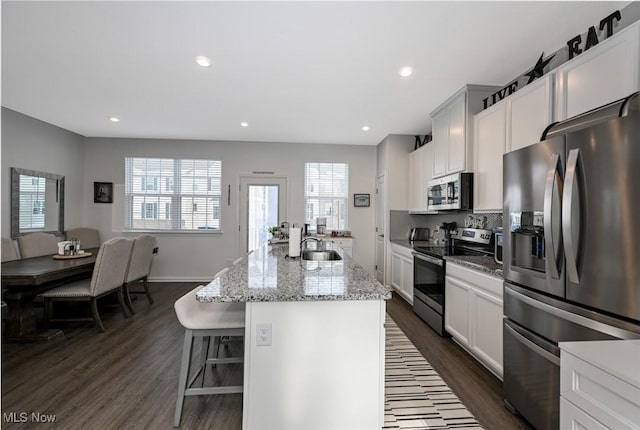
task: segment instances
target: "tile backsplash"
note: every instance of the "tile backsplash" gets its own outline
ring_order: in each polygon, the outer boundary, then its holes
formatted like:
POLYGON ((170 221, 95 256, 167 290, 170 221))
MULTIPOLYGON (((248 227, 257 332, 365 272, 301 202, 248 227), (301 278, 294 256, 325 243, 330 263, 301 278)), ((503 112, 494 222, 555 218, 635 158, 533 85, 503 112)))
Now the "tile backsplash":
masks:
POLYGON ((409 214, 408 211, 396 210, 390 210, 390 227, 389 236, 391 240, 407 239, 411 228, 416 227, 425 227, 429 228, 432 235, 436 227, 440 227, 443 222, 456 222, 459 227, 464 227, 466 217, 471 214, 476 217, 486 217, 485 229, 492 229, 502 227, 503 218, 501 213, 472 214, 471 212, 454 212, 425 215, 409 214))

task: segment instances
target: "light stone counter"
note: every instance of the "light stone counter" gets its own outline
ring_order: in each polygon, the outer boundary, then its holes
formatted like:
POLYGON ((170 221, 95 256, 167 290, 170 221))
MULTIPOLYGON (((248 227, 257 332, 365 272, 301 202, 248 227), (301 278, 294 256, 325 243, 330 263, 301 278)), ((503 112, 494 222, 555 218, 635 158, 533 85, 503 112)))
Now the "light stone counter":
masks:
MULTIPOLYGON (((285 258, 288 251, 288 245, 267 245, 253 252, 197 293, 197 300, 201 302, 266 302, 313 301, 387 300, 391 298, 391 291, 383 286, 372 276, 338 247, 334 248, 344 259, 335 261, 313 261, 285 258)), ((330 250, 332 244, 324 242, 323 246, 330 250)), ((315 242, 310 242, 308 248, 315 248, 315 242)))
MULTIPOLYGON (((384 424, 385 315, 386 301, 392 294, 338 247, 336 251, 342 256, 343 260, 318 262, 286 258, 288 244, 265 246, 250 254, 198 292, 196 299, 202 302, 245 302, 243 409, 243 430, 277 429, 282 430, 320 430, 340 428, 352 430, 380 429, 384 424)), ((328 248, 335 245, 323 243, 328 248)), ((213 312, 217 308, 210 303, 213 312)))
POLYGON ((494 257, 480 256, 455 256, 445 256, 445 260, 465 266, 475 270, 483 272, 494 276, 503 277, 503 273, 502 264, 495 262, 494 257))

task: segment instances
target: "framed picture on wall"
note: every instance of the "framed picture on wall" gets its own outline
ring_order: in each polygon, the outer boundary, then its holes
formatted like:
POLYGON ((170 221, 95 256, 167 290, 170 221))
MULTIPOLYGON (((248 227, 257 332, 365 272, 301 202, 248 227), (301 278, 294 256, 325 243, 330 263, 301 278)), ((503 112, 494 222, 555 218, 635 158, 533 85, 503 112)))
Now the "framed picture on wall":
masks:
POLYGON ((354 194, 354 207, 369 207, 370 205, 370 194, 354 194))
POLYGON ((113 182, 94 182, 94 203, 113 203, 113 182))

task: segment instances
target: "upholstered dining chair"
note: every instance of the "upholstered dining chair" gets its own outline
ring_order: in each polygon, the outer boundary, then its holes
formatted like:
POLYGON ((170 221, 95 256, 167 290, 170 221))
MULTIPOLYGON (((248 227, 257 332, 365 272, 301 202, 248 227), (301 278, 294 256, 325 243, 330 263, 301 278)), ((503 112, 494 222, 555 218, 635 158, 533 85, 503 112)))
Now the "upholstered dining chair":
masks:
POLYGON ((15 247, 12 239, 3 237, 1 240, 1 260, 2 262, 18 260, 19 258, 17 251, 15 247))
POLYGON ((99 248, 101 244, 100 234, 98 230, 93 228, 82 227, 68 230, 64 233, 67 240, 76 239, 80 240, 80 245, 82 249, 99 248))
MULTIPOLYGON (((174 422, 175 428, 180 425, 185 396, 242 393, 244 386, 224 386, 204 387, 205 372, 207 364, 243 363, 243 357, 237 357, 219 358, 216 347, 215 357, 209 358, 209 348, 212 335, 219 346, 219 338, 225 336, 244 336, 245 318, 245 303, 204 303, 196 301, 196 293, 205 286, 199 286, 181 297, 174 306, 178 320, 185 329, 185 336, 182 357, 174 422), (194 372, 190 372, 192 359, 193 347, 193 341, 195 337, 202 337, 201 357, 198 369, 194 372), (201 377, 200 388, 191 388, 199 377, 201 377), (190 373, 194 374, 189 378, 190 373)), ((215 276, 216 278, 230 269, 225 268, 215 276)))
POLYGON ((45 307, 45 326, 48 327, 50 321, 79 321, 94 320, 99 332, 104 332, 105 330, 98 311, 97 298, 116 292, 121 309, 125 318, 130 317, 124 304, 123 289, 123 283, 133 243, 129 240, 124 238, 115 238, 103 243, 99 249, 91 279, 85 279, 69 283, 42 293, 45 307), (92 319, 51 319, 53 301, 89 301, 92 315, 92 319))
POLYGON ((148 277, 152 261, 153 253, 155 247, 156 239, 154 236, 144 234, 136 237, 133 241, 133 246, 124 282, 124 294, 127 305, 131 313, 135 313, 131 300, 130 294, 146 294, 150 305, 154 302, 148 286, 148 277), (132 291, 130 287, 142 284, 144 291, 132 291))
POLYGON ((29 258, 47 255, 53 255, 58 253, 58 248, 57 244, 58 240, 54 234, 39 232, 34 232, 18 237, 17 241, 19 246, 20 254, 22 258, 29 258))

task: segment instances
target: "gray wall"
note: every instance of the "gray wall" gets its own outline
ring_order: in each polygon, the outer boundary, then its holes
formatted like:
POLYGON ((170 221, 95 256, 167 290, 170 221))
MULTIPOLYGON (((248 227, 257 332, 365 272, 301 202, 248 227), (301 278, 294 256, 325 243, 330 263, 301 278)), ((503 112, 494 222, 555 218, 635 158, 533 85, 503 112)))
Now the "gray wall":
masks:
POLYGON ((366 146, 268 143, 262 142, 231 142, 130 139, 87 138, 8 109, 2 108, 2 236, 10 237, 10 166, 65 175, 65 228, 87 226, 99 229, 103 240, 122 234, 119 220, 122 204, 93 204, 93 181, 113 182, 117 189, 124 181, 124 157, 131 156, 213 158, 222 159, 225 202, 227 186, 231 185, 231 205, 222 207, 222 234, 190 233, 157 233, 160 249, 152 267, 151 278, 157 280, 184 280, 205 281, 240 254, 239 233, 238 187, 240 175, 250 174, 254 171, 271 171, 278 175, 288 177, 288 221, 301 224, 304 220, 303 188, 304 178, 304 162, 309 161, 350 163, 350 191, 349 222, 354 240, 354 258, 369 271, 373 273, 376 147, 366 146), (353 193, 370 193, 372 205, 368 208, 353 208, 353 193))
POLYGON ((10 203, 11 185, 10 168, 15 167, 58 174, 65 176, 65 224, 66 228, 82 226, 84 205, 83 192, 85 186, 83 157, 84 147, 84 137, 36 119, 24 115, 9 109, 2 108, 2 153, 1 231, 3 237, 10 237, 11 232, 10 203))
MULTIPOLYGON (((124 158, 131 156, 203 158, 222 159, 223 179, 222 234, 190 233, 157 233, 160 251, 155 259, 151 275, 152 279, 205 281, 240 254, 243 247, 239 242, 239 231, 238 185, 240 175, 258 171, 270 171, 280 176, 286 176, 288 184, 288 222, 293 223, 304 223, 303 189, 304 179, 304 163, 308 161, 349 163, 350 179, 349 225, 354 237, 354 257, 364 268, 373 273, 376 148, 372 146, 365 146, 206 141, 92 138, 87 138, 85 148, 85 182, 90 184, 94 181, 112 182, 117 186, 124 183, 124 158), (353 208, 353 193, 368 193, 372 196, 370 208, 353 208), (226 205, 227 188, 231 184, 231 206, 226 205)), ((84 222, 99 229, 103 238, 108 238, 122 234, 118 220, 122 208, 117 204, 93 204, 92 188, 84 188, 84 222)))

